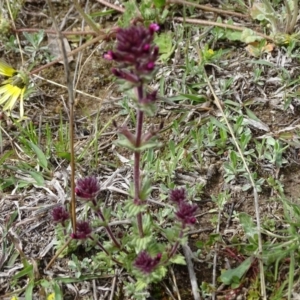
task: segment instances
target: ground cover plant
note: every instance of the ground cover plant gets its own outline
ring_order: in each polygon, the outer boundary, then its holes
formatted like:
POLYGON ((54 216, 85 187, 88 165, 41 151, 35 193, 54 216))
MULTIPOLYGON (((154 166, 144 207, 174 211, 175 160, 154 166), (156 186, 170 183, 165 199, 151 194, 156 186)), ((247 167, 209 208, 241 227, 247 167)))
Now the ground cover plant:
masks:
POLYGON ((0 88, 1 122, 0 126, 1 194, 0 225, 1 230, 0 283, 1 299, 280 299, 297 299, 299 295, 299 171, 299 24, 298 1, 218 1, 200 4, 184 1, 152 1, 109 3, 103 0, 79 3, 75 0, 58 3, 11 0, 1 3, 0 88))

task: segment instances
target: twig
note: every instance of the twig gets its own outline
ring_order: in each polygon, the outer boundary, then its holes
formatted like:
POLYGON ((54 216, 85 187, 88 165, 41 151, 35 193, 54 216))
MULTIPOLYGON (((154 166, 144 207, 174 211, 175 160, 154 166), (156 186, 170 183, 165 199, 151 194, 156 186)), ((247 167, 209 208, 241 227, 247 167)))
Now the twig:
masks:
MULTIPOLYGON (((101 32, 103 33, 91 40, 86 42, 86 43, 70 52, 67 53, 67 56, 71 56, 81 51, 87 47, 94 44, 95 43, 102 39, 106 39, 112 34, 113 34, 118 27, 114 27, 113 29, 112 27, 110 33, 106 33, 103 31, 101 32)), ((35 74, 57 63, 63 59, 63 57, 61 56, 47 64, 37 68, 30 72, 31 76, 33 74, 35 74)))
POLYGON ((71 161, 70 159, 71 177, 70 179, 71 183, 71 195, 70 208, 72 224, 74 234, 76 230, 76 210, 75 187, 75 164, 74 141, 74 97, 72 79, 68 61, 66 48, 64 46, 63 37, 60 31, 56 22, 55 17, 50 0, 47 0, 51 17, 56 31, 57 31, 58 36, 61 44, 61 48, 64 65, 66 80, 68 89, 69 101, 69 127, 70 143, 69 147, 70 149, 70 153, 71 161))
MULTIPOLYGON (((51 80, 45 78, 35 74, 33 76, 42 80, 44 80, 49 83, 60 87, 66 89, 67 89, 67 87, 51 80)), ((100 98, 98 97, 84 92, 76 89, 74 89, 75 92, 82 95, 86 97, 88 97, 99 100, 102 102, 103 100, 103 98, 100 98)), ((108 103, 110 104, 111 102, 107 102, 108 105, 108 103)))
MULTIPOLYGON (((216 243, 214 247, 215 253, 214 251, 213 264, 213 270, 212 279, 212 283, 214 290, 212 293, 212 300, 215 300, 216 298, 216 292, 215 294, 216 287, 217 269, 217 259, 218 247, 218 243, 216 243)), ((221 213, 221 210, 219 207, 218 220, 216 231, 217 235, 218 234, 220 229, 221 213)))
MULTIPOLYGON (((42 30, 45 33, 51 34, 55 34, 58 33, 54 30, 48 29, 30 28, 19 28, 17 29, 12 29, 15 33, 22 32, 38 32, 42 30)), ((93 31, 62 31, 61 34, 66 36, 71 35, 95 35, 93 36, 100 34, 93 31)))
MULTIPOLYGON (((240 27, 235 25, 229 24, 220 23, 211 21, 195 19, 190 18, 174 17, 173 20, 183 22, 192 24, 196 24, 210 26, 215 26, 224 28, 229 29, 231 29, 239 31, 243 31, 249 28, 244 27, 240 27)), ((260 36, 263 37, 263 38, 273 42, 274 41, 271 37, 259 32, 255 31, 254 32, 255 34, 260 36)))
POLYGON ((109 300, 113 300, 114 298, 114 293, 116 285, 117 277, 118 276, 114 276, 112 282, 111 292, 110 295, 109 300))
POLYGON ((178 298, 178 300, 181 300, 181 298, 179 290, 177 284, 176 279, 173 268, 171 266, 170 268, 170 272, 173 279, 174 287, 173 289, 176 291, 178 298))
POLYGON ((121 13, 124 13, 125 11, 125 9, 121 7, 110 3, 104 0, 98 0, 96 1, 104 5, 105 6, 109 7, 121 13))
POLYGON ((166 290, 167 294, 170 296, 172 300, 176 300, 173 295, 169 288, 168 287, 165 283, 164 281, 162 284, 166 290))
POLYGON ((247 18, 250 16, 239 13, 233 11, 229 11, 205 5, 201 5, 194 2, 191 2, 183 0, 170 0, 166 2, 169 3, 173 3, 196 7, 202 10, 207 11, 214 12, 223 15, 230 15, 242 18, 247 18))
POLYGON ((98 300, 97 293, 97 289, 96 282, 95 278, 93 281, 92 279, 93 291, 93 298, 94 300, 98 300))
POLYGON ((58 250, 54 256, 47 265, 45 269, 45 270, 49 269, 58 256, 60 255, 69 244, 71 242, 72 238, 69 238, 65 244, 64 243, 63 247, 58 250))
POLYGON ((190 253, 191 251, 191 249, 186 245, 182 245, 183 251, 186 261, 190 279, 192 289, 193 297, 194 295, 194 300, 201 300, 201 297, 198 291, 198 285, 196 277, 194 270, 193 264, 190 253))

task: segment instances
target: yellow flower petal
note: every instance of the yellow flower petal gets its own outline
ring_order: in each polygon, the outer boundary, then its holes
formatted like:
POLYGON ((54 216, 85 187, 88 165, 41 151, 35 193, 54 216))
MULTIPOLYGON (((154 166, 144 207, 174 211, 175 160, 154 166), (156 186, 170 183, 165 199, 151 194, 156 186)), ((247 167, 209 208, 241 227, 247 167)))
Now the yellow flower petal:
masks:
POLYGON ((22 119, 24 115, 24 95, 27 89, 29 82, 29 77, 25 72, 21 71, 17 71, 7 64, 7 63, 0 59, 0 74, 9 78, 0 83, 0 105, 4 104, 3 110, 12 110, 14 107, 18 99, 20 100, 20 118, 22 119))
POLYGON ((9 86, 10 88, 10 92, 9 90, 10 96, 10 97, 6 102, 5 106, 3 108, 4 112, 6 110, 12 110, 18 98, 21 94, 22 90, 16 86, 9 86))
POLYGON ((23 118, 24 114, 24 104, 23 106, 24 100, 23 102, 24 98, 25 89, 23 89, 21 90, 20 101, 20 118, 23 118))
POLYGON ((0 74, 4 76, 11 77, 17 74, 17 71, 5 62, 2 60, 0 60, 0 74))
POLYGON ((55 295, 56 294, 52 293, 47 296, 47 300, 54 300, 55 299, 55 295))
POLYGON ((8 85, 7 85, 0 87, 0 95, 3 95, 1 96, 0 97, 0 104, 2 104, 8 100, 11 96, 11 95, 8 85))

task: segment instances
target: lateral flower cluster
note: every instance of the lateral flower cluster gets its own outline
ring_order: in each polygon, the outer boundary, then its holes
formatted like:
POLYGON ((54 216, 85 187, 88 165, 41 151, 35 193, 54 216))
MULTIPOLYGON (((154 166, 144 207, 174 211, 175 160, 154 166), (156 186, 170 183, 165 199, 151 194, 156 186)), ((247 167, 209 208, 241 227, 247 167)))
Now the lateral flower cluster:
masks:
POLYGON ((88 222, 86 221, 78 221, 76 225, 76 232, 71 234, 71 237, 74 239, 85 239, 89 237, 92 231, 92 230, 88 222))
POLYGON ((64 207, 60 206, 57 206, 53 208, 52 212, 52 216, 54 223, 59 223, 63 225, 61 226, 65 226, 65 222, 69 219, 69 214, 64 207))
POLYGON ((182 222, 183 227, 185 227, 185 225, 191 225, 195 223, 196 219, 195 215, 198 207, 194 204, 190 204, 187 200, 186 196, 186 192, 184 188, 180 188, 182 189, 175 189, 170 192, 170 200, 177 206, 177 210, 175 214, 179 220, 180 221, 182 222))
POLYGON ((141 251, 137 257, 134 263, 134 266, 138 269, 145 274, 150 274, 156 267, 159 263, 161 259, 162 255, 160 253, 156 255, 157 256, 153 258, 145 251, 141 251))
POLYGON ((76 186, 75 188, 75 192, 77 196, 83 199, 91 200, 93 199, 99 194, 100 190, 100 186, 98 180, 95 176, 89 176, 77 180, 76 186))

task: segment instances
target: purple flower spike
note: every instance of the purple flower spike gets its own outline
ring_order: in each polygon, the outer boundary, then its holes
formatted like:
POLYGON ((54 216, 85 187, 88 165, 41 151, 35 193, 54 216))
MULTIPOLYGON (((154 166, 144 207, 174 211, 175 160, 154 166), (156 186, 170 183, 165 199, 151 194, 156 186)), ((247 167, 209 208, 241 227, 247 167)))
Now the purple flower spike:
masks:
POLYGON ((71 237, 74 239, 85 239, 91 234, 92 230, 88 222, 84 221, 78 221, 76 225, 76 232, 71 234, 71 237))
POLYGON ((153 43, 154 33, 159 28, 157 24, 153 24, 148 28, 141 26, 131 26, 127 28, 119 28, 116 35, 116 47, 114 51, 109 51, 103 56, 109 60, 113 60, 119 63, 119 68, 112 71, 114 75, 126 81, 136 84, 140 82, 144 82, 145 76, 152 74, 155 68, 155 61, 158 59, 159 51, 158 47, 153 43))
POLYGON ((51 214, 52 214, 53 221, 56 223, 60 223, 64 226, 65 221, 69 219, 69 214, 64 207, 60 206, 56 206, 58 207, 54 207, 51 214))
POLYGON ((144 273, 147 274, 151 273, 158 264, 159 263, 162 256, 159 252, 155 258, 153 258, 145 251, 141 251, 143 252, 140 252, 136 259, 134 263, 134 266, 144 273))
POLYGON ((186 192, 184 188, 180 188, 182 189, 175 189, 170 192, 170 200, 176 204, 179 205, 183 202, 186 201, 186 192))
POLYGON ((181 202, 176 213, 177 218, 185 225, 191 225, 195 223, 196 221, 195 214, 197 210, 197 205, 193 205, 186 202, 181 202))
POLYGON ((76 195, 81 198, 86 199, 92 199, 96 196, 97 196, 100 191, 100 186, 98 181, 96 177, 92 176, 88 177, 86 177, 78 180, 76 184, 75 191, 76 195))

